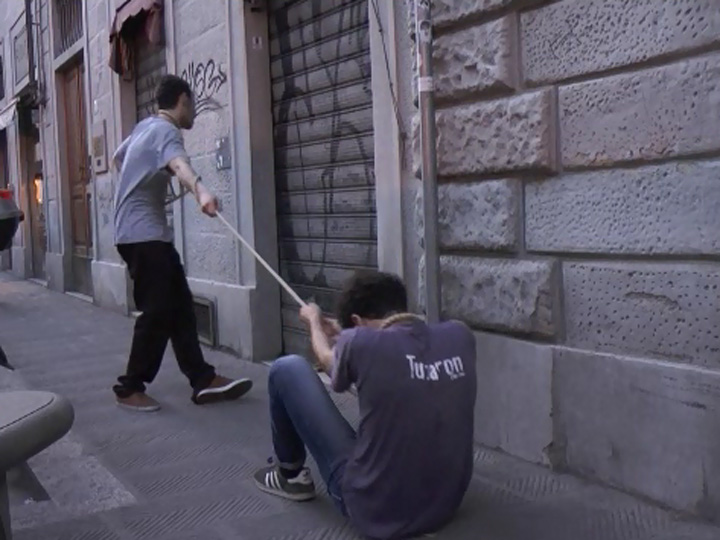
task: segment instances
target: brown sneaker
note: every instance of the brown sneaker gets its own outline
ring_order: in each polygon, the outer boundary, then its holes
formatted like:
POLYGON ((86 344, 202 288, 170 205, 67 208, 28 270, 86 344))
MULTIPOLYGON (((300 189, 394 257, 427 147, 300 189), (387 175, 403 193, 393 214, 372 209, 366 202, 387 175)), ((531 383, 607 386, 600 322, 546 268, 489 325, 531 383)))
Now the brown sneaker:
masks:
POLYGON ((199 405, 237 399, 244 395, 251 389, 253 385, 252 381, 246 378, 234 380, 221 376, 216 376, 207 388, 193 393, 192 401, 199 405))
POLYGON ((146 413, 159 411, 161 407, 159 403, 144 393, 140 392, 136 392, 125 398, 118 397, 116 398, 118 407, 136 412, 142 412, 146 413))

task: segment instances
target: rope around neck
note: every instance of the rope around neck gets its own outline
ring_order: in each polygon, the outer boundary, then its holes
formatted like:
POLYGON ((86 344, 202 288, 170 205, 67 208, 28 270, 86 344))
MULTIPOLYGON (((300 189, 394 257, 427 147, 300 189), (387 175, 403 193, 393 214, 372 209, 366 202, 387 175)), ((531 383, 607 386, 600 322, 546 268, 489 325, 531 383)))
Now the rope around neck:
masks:
POLYGON ((410 313, 399 313, 389 317, 384 321, 380 327, 380 329, 385 329, 395 324, 402 322, 417 320, 423 320, 420 316, 410 313))
POLYGON ((176 127, 179 127, 177 122, 175 118, 170 114, 164 110, 159 110, 157 114, 159 117, 163 117, 170 122, 176 127))

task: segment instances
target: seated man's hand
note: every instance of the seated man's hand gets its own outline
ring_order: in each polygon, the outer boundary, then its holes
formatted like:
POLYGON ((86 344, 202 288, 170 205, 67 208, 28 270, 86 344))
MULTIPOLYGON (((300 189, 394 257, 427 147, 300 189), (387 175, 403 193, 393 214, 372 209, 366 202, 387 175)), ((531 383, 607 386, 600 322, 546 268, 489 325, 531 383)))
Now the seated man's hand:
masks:
POLYGON ((300 318, 309 326, 316 323, 322 323, 323 318, 322 312, 318 305, 313 303, 310 303, 300 309, 300 318))
POLYGON ((323 317, 321 322, 323 330, 326 336, 331 340, 335 340, 340 333, 341 333, 342 329, 336 320, 323 317))

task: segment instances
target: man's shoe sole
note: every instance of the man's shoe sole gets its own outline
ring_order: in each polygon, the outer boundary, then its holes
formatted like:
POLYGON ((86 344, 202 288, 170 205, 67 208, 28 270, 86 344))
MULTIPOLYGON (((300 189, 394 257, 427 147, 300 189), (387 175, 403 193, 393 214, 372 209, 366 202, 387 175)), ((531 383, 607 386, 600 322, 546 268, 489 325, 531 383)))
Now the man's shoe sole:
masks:
POLYGON ((231 382, 223 387, 214 388, 210 389, 206 389, 198 393, 193 399, 196 404, 201 405, 225 401, 230 401, 240 398, 251 390, 253 386, 253 382, 249 379, 240 379, 231 382))
POLYGON ((302 502, 315 499, 317 495, 316 492, 308 493, 299 493, 295 494, 271 488, 255 479, 254 482, 256 487, 262 491, 269 494, 286 499, 298 502, 302 502))
POLYGON ((159 411, 161 408, 159 405, 155 406, 151 406, 143 407, 133 406, 121 403, 116 401, 116 405, 120 408, 129 411, 139 413, 151 413, 159 411))

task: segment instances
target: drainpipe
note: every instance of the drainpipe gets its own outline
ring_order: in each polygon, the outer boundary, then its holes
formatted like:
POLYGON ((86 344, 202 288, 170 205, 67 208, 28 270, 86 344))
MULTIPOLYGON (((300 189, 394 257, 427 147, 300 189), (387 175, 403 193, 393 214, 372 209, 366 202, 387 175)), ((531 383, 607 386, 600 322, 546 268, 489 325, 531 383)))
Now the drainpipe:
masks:
MULTIPOLYGON (((42 26, 42 8, 41 0, 33 0, 34 10, 38 20, 32 24, 36 29, 36 34, 35 47, 33 50, 33 57, 37 56, 37 98, 38 104, 43 106, 46 104, 45 95, 45 86, 44 59, 44 50, 42 26)), ((50 10, 50 5, 48 2, 46 9, 50 10)))
POLYGON ((34 36, 32 17, 32 0, 25 0, 25 21, 28 50, 29 78, 31 90, 34 90, 36 85, 35 68, 33 34, 34 36))
POLYGON ((430 0, 415 0, 415 22, 418 72, 418 88, 420 119, 420 138, 422 162, 421 173, 423 188, 424 216, 425 280, 425 301, 427 321, 431 323, 440 321, 440 283, 438 237, 437 231, 438 219, 438 206, 436 136, 433 69, 432 64, 432 25, 430 0))

